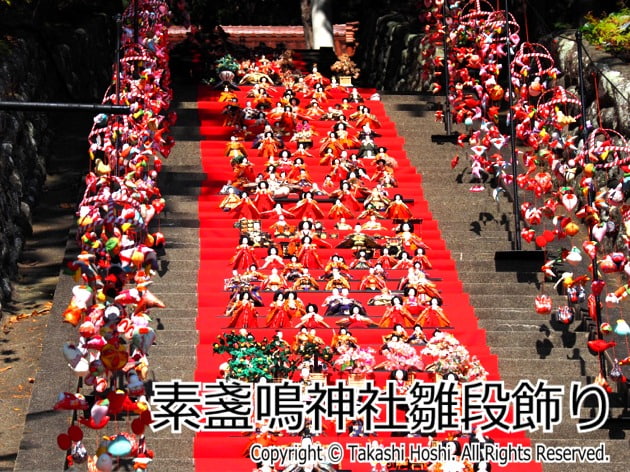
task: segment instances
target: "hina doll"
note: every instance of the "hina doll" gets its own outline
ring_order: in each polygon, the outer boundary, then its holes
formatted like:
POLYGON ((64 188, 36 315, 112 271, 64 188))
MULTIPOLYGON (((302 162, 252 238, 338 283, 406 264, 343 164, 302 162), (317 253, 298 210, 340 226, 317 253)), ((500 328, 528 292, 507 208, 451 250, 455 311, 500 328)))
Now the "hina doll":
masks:
POLYGON ((412 218, 412 212, 403 200, 402 195, 396 194, 393 199, 388 206, 385 211, 385 215, 387 218, 394 219, 408 220, 412 218))
POLYGON ((357 127, 361 127, 365 125, 369 125, 371 129, 372 128, 380 128, 381 124, 377 117, 371 111, 368 107, 363 107, 362 113, 358 115, 355 121, 357 127))
POLYGON ((240 197, 240 201, 235 205, 234 205, 230 211, 232 213, 236 216, 237 219, 241 219, 244 218, 250 220, 255 220, 260 218, 261 214, 256 205, 249 197, 247 193, 243 192, 240 197))
POLYGON ((237 270, 240 269, 245 269, 256 263, 255 250, 250 244, 249 238, 243 237, 240 244, 236 247, 236 251, 233 257, 231 258, 229 263, 232 264, 232 268, 237 270))
POLYGON ((293 286, 293 290, 300 291, 319 290, 319 284, 313 276, 309 272, 308 268, 302 268, 302 272, 295 280, 293 286))
POLYGON ((236 189, 229 185, 227 194, 220 203, 219 207, 225 212, 231 211, 233 208, 239 204, 241 200, 240 196, 236 193, 236 189))
POLYGON ((353 306, 351 310, 349 315, 344 317, 336 322, 337 325, 347 328, 351 326, 368 327, 366 328, 380 326, 370 319, 367 315, 363 314, 358 306, 353 306))
POLYGON ((218 100, 218 102, 222 103, 225 102, 230 102, 234 99, 238 101, 238 97, 235 92, 231 90, 228 86, 225 86, 221 93, 220 94, 218 100))
MULTIPOLYGON (((269 186, 268 182, 262 180, 258 182, 257 187, 254 194, 253 201, 257 209, 260 213, 265 212, 271 210, 275 207, 276 203, 273 197, 273 192, 269 186)), ((250 219, 259 219, 260 217, 254 218, 247 218, 250 219)))
POLYGON ((397 237, 401 239, 402 245, 402 249, 409 254, 415 254, 417 249, 421 248, 425 250, 430 248, 424 242, 421 238, 414 233, 413 227, 410 223, 406 222, 402 224, 397 232, 397 237))
POLYGON ((258 314, 254 302, 250 297, 249 292, 241 292, 237 297, 236 301, 232 304, 226 312, 226 315, 232 318, 227 328, 257 328, 257 318, 258 314))
POLYGON ((266 277, 260 287, 264 290, 269 290, 275 292, 289 288, 286 281, 278 271, 278 268, 274 267, 271 271, 270 275, 266 277))
POLYGON ((265 326, 268 328, 279 328, 290 327, 292 320, 284 309, 285 297, 283 291, 277 291, 274 295, 272 303, 270 305, 265 326))
MULTIPOLYGON (((296 228, 287 222, 285 218, 285 214, 281 208, 280 204, 277 204, 275 208, 269 212, 262 213, 265 219, 270 214, 277 215, 277 220, 269 226, 269 231, 271 231, 274 236, 279 237, 289 237, 293 235, 296 228)), ((293 217, 293 214, 288 216, 293 217)))
POLYGON ((382 267, 386 269, 391 269, 398 263, 398 259, 389 253, 389 248, 386 247, 381 250, 381 255, 376 259, 375 264, 381 264, 382 267))
POLYGON ((392 299, 392 305, 386 309, 378 325, 383 328, 387 328, 399 324, 405 327, 409 327, 414 325, 415 321, 413 317, 403 305, 403 301, 401 297, 395 295, 392 299))
POLYGON ((338 267, 334 267, 330 272, 325 275, 327 282, 325 288, 327 291, 337 289, 337 290, 346 289, 350 289, 350 283, 346 274, 342 273, 338 267))
POLYGON ((331 193, 331 197, 339 199, 347 208, 353 211, 358 211, 362 209, 362 205, 358 201, 353 192, 349 180, 340 181, 340 185, 339 189, 331 193))
POLYGON ((327 274, 332 272, 332 270, 336 268, 342 272, 346 272, 350 269, 342 257, 338 254, 333 254, 327 263, 325 269, 324 269, 327 274))
POLYGON ((349 289, 343 287, 338 296, 331 297, 327 297, 327 304, 326 302, 327 310, 324 316, 339 316, 337 315, 348 316, 357 307, 361 315, 367 316, 365 309, 361 303, 353 298, 349 297, 349 289))
POLYGON ((298 123, 298 117, 296 113, 291 106, 285 106, 280 116, 279 116, 277 125, 280 130, 286 135, 292 135, 294 132, 298 123))
POLYGON ((341 181, 346 179, 349 172, 348 167, 338 157, 332 160, 331 167, 327 175, 334 182, 338 185, 341 181))
POLYGON ((317 252, 317 244, 315 244, 310 236, 305 236, 301 242, 301 246, 296 254, 299 262, 306 268, 316 268, 320 269, 323 268, 317 252))
MULTIPOLYGON (((380 221, 376 219, 381 216, 376 211, 376 214, 370 214, 368 221, 367 221, 361 225, 362 231, 370 232, 372 234, 377 235, 384 231, 388 231, 387 230, 380 221)), ((368 212, 366 209, 360 216, 368 212)))
POLYGON ((273 268, 280 269, 286 267, 283 258, 279 255, 278 250, 274 245, 268 248, 267 255, 264 260, 261 269, 273 268))
POLYGON ((380 211, 384 210, 388 207, 391 202, 387 194, 387 192, 381 185, 377 185, 371 189, 369 194, 363 202, 363 206, 366 208, 370 205, 380 211))
POLYGON ((450 325, 449 319, 440 305, 440 302, 438 298, 433 298, 430 305, 423 310, 419 315, 415 323, 423 327, 438 327, 436 328, 446 327, 450 325))
POLYGON ((323 327, 330 328, 330 325, 328 325, 322 316, 318 314, 318 309, 317 305, 311 303, 307 305, 305 314, 301 318, 299 323, 295 325, 296 328, 300 328, 305 327, 309 329, 314 329, 319 327, 323 327))
POLYGON ((324 113, 325 115, 325 110, 320 104, 317 100, 311 100, 310 103, 306 107, 304 113, 307 118, 313 120, 318 120, 324 113))
POLYGON ((386 287, 381 289, 381 293, 373 297, 368 300, 368 305, 373 306, 387 306, 391 305, 391 301, 394 296, 390 289, 386 287))
POLYGON ((386 281, 375 273, 374 268, 370 268, 368 272, 361 280, 359 288, 361 290, 381 291, 384 288, 386 288, 386 281))
POLYGON ((264 282, 268 277, 258 270, 256 264, 251 264, 248 269, 241 274, 241 278, 249 285, 258 284, 264 282))
POLYGON ((423 242, 424 247, 417 247, 415 253, 414 257, 412 259, 413 263, 420 263, 422 269, 431 269, 432 265, 430 261, 425 252, 425 246, 423 242))
POLYGON ((346 123, 340 122, 334 125, 334 131, 336 134, 339 141, 344 149, 348 149, 357 148, 360 146, 360 142, 355 138, 350 136, 346 123))
POLYGON ((347 329, 342 327, 338 331, 333 337, 331 341, 331 345, 332 349, 337 353, 339 349, 348 348, 357 348, 358 344, 357 338, 353 336, 347 329))
POLYGON ((363 270, 372 268, 371 264, 368 259, 367 251, 358 251, 357 256, 349 265, 350 269, 363 270))
POLYGON ((347 208, 340 199, 337 199, 333 205, 329 210, 328 214, 328 218, 334 220, 339 220, 342 218, 350 218, 350 219, 354 217, 352 211, 347 208))
POLYGON ((297 183, 301 179, 306 179, 309 183, 313 181, 312 180, 308 172, 307 165, 301 157, 296 157, 292 162, 291 168, 287 174, 287 179, 293 183, 297 183))
POLYGON ((313 194, 310 192, 303 192, 302 196, 295 206, 289 209, 290 212, 295 215, 296 218, 303 219, 305 218, 322 219, 324 218, 324 214, 317 203, 313 198, 313 194))
POLYGON ((227 142, 225 146, 225 156, 230 158, 230 163, 235 162, 242 160, 242 158, 247 157, 247 150, 242 140, 239 139, 235 136, 231 136, 230 141, 227 142))
POLYGON ((424 307, 425 297, 418 294, 418 290, 414 287, 407 287, 404 293, 404 300, 403 304, 408 310, 412 315, 417 317, 424 307))
POLYGON ((327 147, 320 155, 319 165, 322 166, 326 166, 331 165, 332 162, 339 157, 339 154, 335 152, 334 148, 330 147, 327 147))
POLYGON ((296 291, 290 291, 286 293, 284 302, 283 303, 283 308, 291 319, 300 318, 306 313, 306 310, 303 302, 298 296, 296 291))
POLYGON ((311 73, 307 74, 304 78, 304 83, 313 89, 318 83, 320 86, 326 86, 330 84, 330 80, 321 74, 318 70, 316 66, 313 66, 311 73))
POLYGON ((249 162, 247 158, 243 158, 240 162, 233 165, 233 171, 234 175, 233 186, 239 188, 243 188, 252 182, 254 182, 256 177, 255 176, 253 164, 249 162))
POLYGON ((428 280, 425 273, 421 269, 419 264, 416 264, 408 269, 407 275, 400 280, 399 287, 400 290, 404 290, 411 287, 415 288, 419 294, 423 293, 431 297, 438 297, 439 293, 435 284, 428 280))
POLYGON ((282 270, 282 274, 285 278, 287 280, 292 282, 296 280, 301 274, 304 268, 304 267, 298 260, 297 256, 293 255, 288 263, 286 263, 284 269, 282 270))
POLYGON ((402 251, 400 255, 400 259, 398 259, 396 263, 392 268, 392 269, 397 270, 407 270, 411 268, 413 268, 413 262, 408 253, 404 251, 402 251))
MULTIPOLYGON (((344 149, 343 145, 338 139, 337 135, 334 131, 330 131, 326 137, 321 139, 320 144, 320 156, 323 156, 330 149, 333 156, 335 157, 339 157, 344 149)), ((330 164, 330 162, 327 163, 330 164)))
POLYGON ((406 342, 412 345, 425 345, 427 341, 426 336, 421 325, 417 324, 413 327, 413 331, 406 341, 406 342))
POLYGON ((266 131, 263 138, 257 147, 258 149, 258 155, 265 159, 269 159, 278 155, 280 151, 280 146, 279 142, 276 138, 271 131, 266 131))

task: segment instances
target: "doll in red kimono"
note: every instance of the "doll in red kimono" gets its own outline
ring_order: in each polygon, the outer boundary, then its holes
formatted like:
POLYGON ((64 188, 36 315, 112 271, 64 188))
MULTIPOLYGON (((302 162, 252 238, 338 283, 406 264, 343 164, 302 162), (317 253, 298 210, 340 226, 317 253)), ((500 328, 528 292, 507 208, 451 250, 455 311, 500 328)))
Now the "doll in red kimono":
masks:
POLYGON ((242 292, 237 296, 236 300, 229 308, 226 312, 226 315, 232 318, 227 328, 258 328, 257 319, 258 314, 254 302, 251 298, 249 292, 242 292))
POLYGON ((236 251, 234 255, 230 260, 233 269, 244 269, 248 268, 252 265, 256 264, 255 250, 250 244, 249 238, 243 237, 240 244, 236 247, 236 251))
POLYGON ((397 219, 408 220, 412 218, 412 213, 408 206, 404 202, 401 194, 396 194, 393 199, 390 203, 385 211, 385 217, 392 219, 397 219))
POLYGON ((313 198, 313 194, 310 192, 304 192, 301 198, 294 207, 290 208, 289 210, 296 218, 303 219, 305 218, 322 219, 324 218, 324 214, 320 208, 317 203, 313 198))
POLYGON ((284 308, 285 295, 281 290, 275 293, 267 315, 266 326, 268 328, 282 328, 291 326, 291 318, 284 308))
POLYGON ((256 205, 249 197, 247 193, 243 192, 240 197, 240 201, 231 209, 231 213, 235 215, 238 220, 243 218, 247 219, 252 220, 260 219, 261 214, 256 205))
POLYGON ((324 268, 319 258, 317 251, 317 244, 315 244, 310 236, 306 236, 302 238, 302 242, 301 246, 296 254, 299 262, 306 268, 315 268, 319 269, 324 268))
POLYGON ((378 325, 383 328, 388 328, 399 324, 405 327, 410 327, 414 325, 415 321, 409 311, 404 307, 402 298, 398 296, 394 296, 392 299, 392 305, 387 308, 378 325))
POLYGON ((330 325, 327 324, 322 316, 318 314, 318 309, 317 305, 312 303, 307 305, 306 309, 306 313, 302 316, 299 323, 294 326, 297 328, 307 327, 309 329, 313 329, 317 328, 322 327, 330 328, 330 325))
POLYGON ((415 323, 423 327, 446 327, 450 325, 450 322, 448 317, 440 305, 440 300, 437 298, 433 298, 430 305, 423 310, 419 315, 415 323))

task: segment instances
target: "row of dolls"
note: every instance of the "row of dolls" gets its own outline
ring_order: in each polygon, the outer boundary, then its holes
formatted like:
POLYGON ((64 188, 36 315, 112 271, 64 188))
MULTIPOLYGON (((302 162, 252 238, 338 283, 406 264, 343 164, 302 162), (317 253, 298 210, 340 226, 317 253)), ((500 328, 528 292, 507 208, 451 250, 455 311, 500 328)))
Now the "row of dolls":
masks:
MULTIPOLYGON (((335 325, 343 327, 359 327, 368 328, 373 327, 388 328, 398 325, 409 327, 416 325, 434 327, 446 327, 450 325, 450 320, 441 306, 440 297, 428 298, 412 287, 407 290, 403 297, 384 290, 379 298, 381 304, 387 307, 377 323, 368 314, 364 305, 350 296, 350 292, 346 287, 340 290, 336 288, 323 301, 322 306, 326 309, 323 317, 319 312, 319 306, 314 303, 305 304, 300 298, 297 291, 276 291, 265 316, 264 327, 271 328, 299 327, 316 328, 330 328, 326 318, 336 317, 335 325)), ((246 290, 233 293, 224 314, 230 318, 228 328, 258 328, 260 315, 259 311, 262 301, 258 294, 246 290)))

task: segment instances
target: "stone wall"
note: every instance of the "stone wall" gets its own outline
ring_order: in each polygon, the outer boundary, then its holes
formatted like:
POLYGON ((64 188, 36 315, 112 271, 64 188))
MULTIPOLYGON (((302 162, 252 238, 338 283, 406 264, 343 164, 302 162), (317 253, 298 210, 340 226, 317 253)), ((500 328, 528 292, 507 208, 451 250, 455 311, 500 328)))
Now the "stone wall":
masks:
MULTIPOLYGON (((111 77, 111 69, 114 47, 112 40, 115 26, 111 18, 105 15, 92 15, 85 18, 82 25, 43 25, 37 28, 28 27, 0 41, 0 100, 13 101, 86 102, 100 102, 111 77)), ((11 281, 17 273, 17 264, 25 239, 31 232, 31 214, 40 194, 46 175, 46 167, 55 126, 49 122, 46 113, 4 111, 0 110, 0 308, 11 297, 11 281)))
MULTIPOLYGON (((363 82, 383 90, 405 92, 428 92, 428 88, 434 80, 430 78, 422 83, 420 75, 422 55, 420 50, 421 26, 412 16, 398 13, 392 13, 380 17, 361 25, 360 48, 357 56, 362 58, 361 66, 363 82)), ((601 118, 600 127, 615 129, 630 138, 630 63, 609 55, 585 43, 584 61, 586 82, 585 88, 588 119, 596 126, 598 122, 598 113, 601 118), (595 93, 595 78, 598 86, 598 94, 595 93), (599 114, 596 102, 597 94, 599 98, 599 114)), ((557 83, 579 95, 578 77, 577 45, 574 31, 567 31, 544 42, 557 61, 557 67, 563 72, 557 83)))
POLYGON ((420 28, 418 23, 412 16, 401 13, 391 13, 378 18, 366 19, 366 25, 362 22, 360 27, 358 56, 364 60, 359 64, 362 71, 361 81, 379 89, 393 91, 421 91, 419 54, 420 28))
MULTIPOLYGON (((625 136, 630 139, 630 63, 619 58, 611 56, 585 42, 583 58, 586 106, 587 110, 587 117, 596 127, 598 122, 598 116, 601 116, 600 127, 617 130, 625 136), (597 84, 597 93, 594 85, 597 84)), ((557 61, 557 67, 564 73, 558 83, 579 96, 577 43, 575 39, 575 31, 567 31, 549 41, 548 48, 557 61)))
MULTIPOLYGON (((422 83, 420 79, 421 53, 420 49, 421 27, 412 16, 396 13, 392 13, 375 19, 364 29, 369 32, 361 34, 361 56, 362 81, 383 90, 402 92, 427 92, 428 87, 434 80, 429 79, 422 83)), ((614 129, 630 138, 630 64, 593 47, 585 42, 584 66, 587 117, 596 127, 601 115, 600 127, 614 129), (596 99, 599 95, 599 113, 596 99), (595 94, 595 82, 599 93, 595 94)), ((544 42, 556 59, 558 69, 562 71, 558 84, 579 95, 578 76, 577 44, 575 40, 575 31, 567 31, 544 42)))

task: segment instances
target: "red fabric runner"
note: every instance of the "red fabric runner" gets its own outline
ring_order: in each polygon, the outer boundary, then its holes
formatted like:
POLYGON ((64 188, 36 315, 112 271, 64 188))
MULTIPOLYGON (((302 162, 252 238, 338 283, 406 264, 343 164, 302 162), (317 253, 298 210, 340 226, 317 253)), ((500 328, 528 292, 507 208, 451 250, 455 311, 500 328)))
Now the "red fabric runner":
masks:
MULTIPOLYGON (((231 128, 223 127, 225 103, 217 102, 218 92, 202 86, 199 91, 199 110, 203 140, 200 144, 203 169, 207 176, 199 201, 200 237, 200 267, 198 279, 198 295, 199 313, 197 323, 200 342, 197 351, 198 362, 195 381, 214 382, 219 376, 218 366, 227 358, 212 353, 212 345, 219 334, 230 331, 228 318, 224 315, 229 296, 224 290, 224 280, 231 276, 232 268, 228 261, 234 254, 239 241, 239 230, 233 226, 236 220, 232 214, 221 211, 219 205, 225 196, 218 193, 234 175, 228 159, 224 154, 225 146, 231 135, 231 128)), ((427 253, 433 266, 426 274, 437 284, 443 303, 442 307, 450 319, 451 332, 473 355, 477 356, 489 374, 489 380, 499 380, 497 357, 491 354, 485 340, 485 331, 479 327, 473 309, 458 277, 454 262, 441 237, 437 222, 432 217, 422 191, 422 179, 405 155, 403 138, 397 136, 395 126, 386 116, 382 103, 366 100, 373 91, 364 90, 365 103, 381 122, 382 127, 374 130, 382 136, 375 138, 376 145, 386 147, 388 154, 396 158, 400 166, 396 171, 399 187, 389 189, 390 197, 399 192, 407 201, 414 217, 423 220, 415 225, 415 231, 430 248, 427 253)), ((243 455, 248 445, 248 437, 237 433, 204 433, 196 435, 194 450, 196 468, 201 471, 212 470, 251 471, 255 465, 243 455)), ((371 328, 350 328, 361 346, 371 346, 377 350, 383 343, 382 338, 391 329, 371 328)), ((318 165, 319 157, 306 159, 310 175, 320 186, 329 167, 318 165)), ((319 133, 315 140, 315 146, 308 151, 316 157, 318 153, 318 139, 332 129, 333 121, 311 121, 311 127, 319 133)), ((495 432, 487 434, 500 444, 515 443, 530 446, 523 434, 499 434, 495 432)), ((378 292, 357 292, 358 281, 366 271, 352 271, 353 278, 351 296, 364 303, 378 292)), ((353 259, 349 249, 319 248, 318 253, 323 264, 335 253, 343 254, 347 263, 353 259)), ((346 435, 317 436, 320 442, 366 442, 375 438, 351 438, 346 435)), ((255 173, 263 172, 265 159, 260 158, 247 140, 248 158, 254 165, 255 173)), ((329 292, 299 292, 305 304, 312 302, 320 305, 329 292)), ((337 233, 340 238, 327 240, 336 245, 348 232, 334 230, 335 221, 322 219, 327 234, 337 233)), ((541 471, 538 463, 514 464, 509 465, 509 471, 541 471)), ((260 308, 259 326, 263 327, 272 293, 261 292, 265 306, 260 308)), ((382 444, 393 442, 427 442, 424 438, 377 437, 382 444)), ((388 286, 393 290, 406 271, 388 271, 388 286)), ((275 330, 270 328, 249 328, 256 338, 271 337, 275 330)), ((369 464, 352 464, 344 460, 343 470, 371 471, 369 464)), ((386 307, 370 306, 367 311, 372 319, 378 322, 386 307)), ((327 342, 331 341, 333 329, 319 328, 316 333, 327 342)), ((291 343, 298 329, 284 328, 284 338, 291 343)), ((267 253, 263 247, 255 250, 259 267, 267 253)), ((246 90, 237 91, 241 105, 247 103, 246 90)), ((280 443, 299 441, 299 437, 280 438, 280 443)), ((326 215, 332 203, 320 203, 321 208, 326 215)), ((323 271, 310 268, 312 275, 318 278, 323 271)), ((262 219, 264 231, 273 220, 262 219)), ((325 319, 334 328, 335 317, 325 319)), ((285 209, 296 204, 292 202, 282 204, 285 209)), ((352 226, 356 221, 349 218, 348 223, 352 226)), ((377 374, 377 382, 385 376, 377 374)), ((387 227, 392 227, 388 220, 384 220, 387 227)), ((290 144, 289 149, 294 150, 296 145, 290 144)), ((292 225, 298 222, 288 219, 292 225)))

